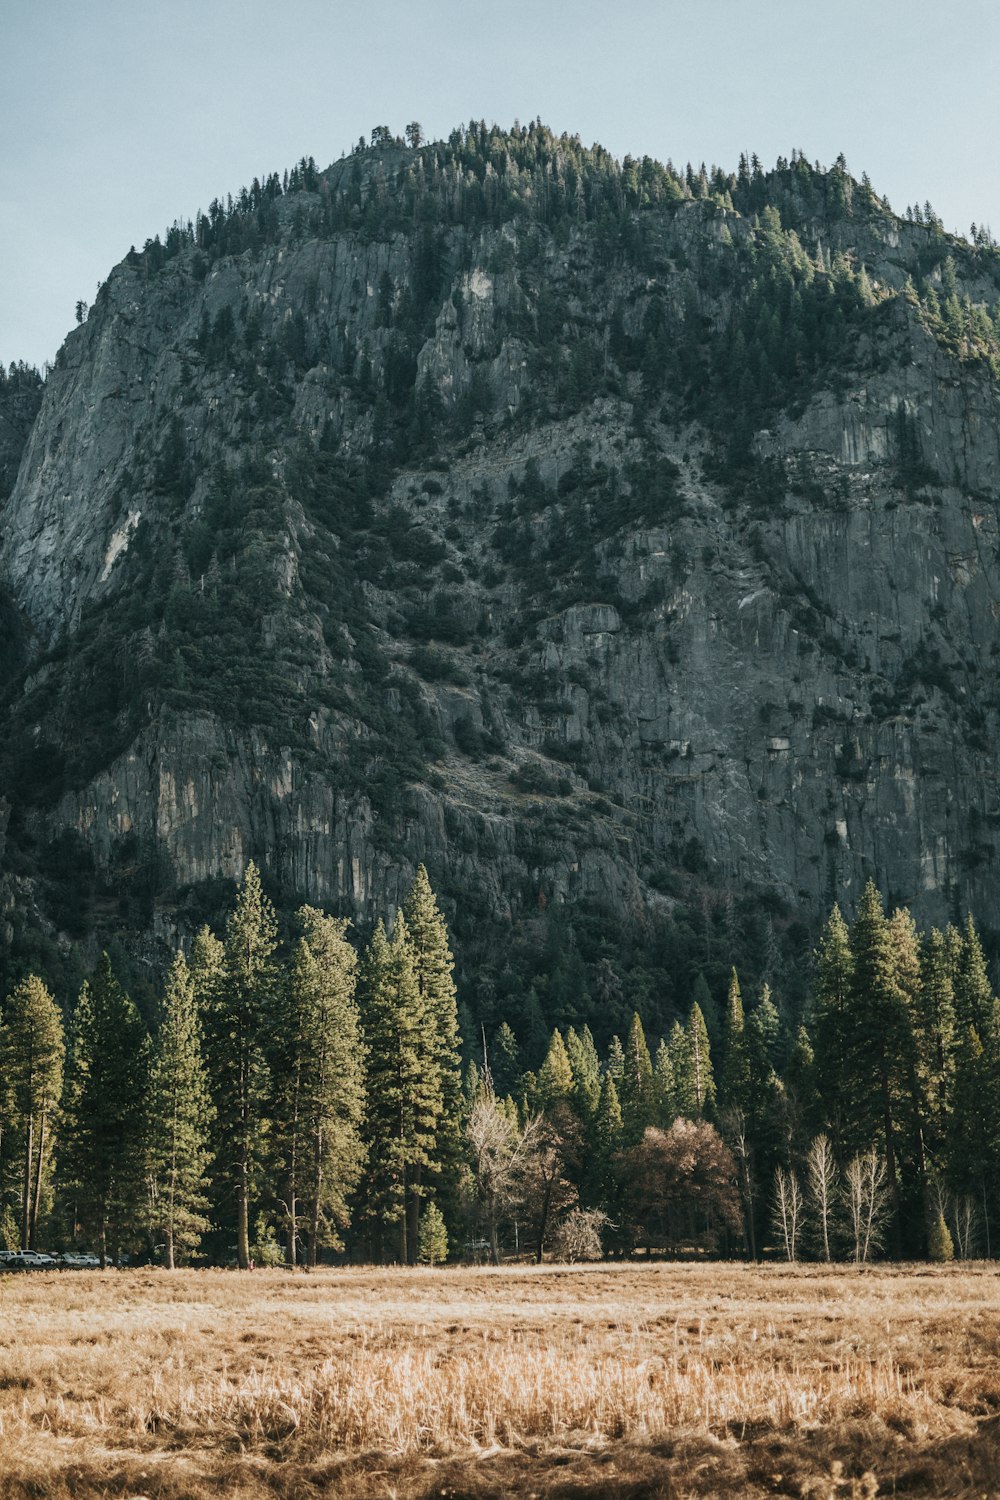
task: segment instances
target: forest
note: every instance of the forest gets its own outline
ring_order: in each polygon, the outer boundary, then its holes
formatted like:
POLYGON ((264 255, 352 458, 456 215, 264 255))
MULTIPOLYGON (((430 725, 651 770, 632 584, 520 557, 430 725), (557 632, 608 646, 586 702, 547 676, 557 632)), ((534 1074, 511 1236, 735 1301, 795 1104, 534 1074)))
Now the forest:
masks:
POLYGON ((813 957, 812 995, 793 1035, 767 985, 745 1001, 734 969, 724 999, 704 984, 665 1036, 647 1036, 639 1016, 600 1053, 588 1026, 550 1031, 537 1066, 508 1022, 463 1038, 449 934, 423 865, 388 930, 380 920, 360 955, 348 936, 349 922, 304 905, 284 933, 251 862, 219 937, 206 925, 168 967, 151 1029, 118 981, 106 952, 82 988, 68 1021, 41 977, 29 974, 7 994, 0 1023, 0 1236, 9 1248, 92 1244, 105 1264, 128 1254, 162 1262, 315 1265, 326 1259, 412 1263, 509 1255, 577 1259, 656 1253, 855 1260, 992 1256, 1000 1201, 1000 1013, 974 923, 920 933, 907 909, 886 913, 882 895, 869 883, 850 925, 835 906, 813 957))

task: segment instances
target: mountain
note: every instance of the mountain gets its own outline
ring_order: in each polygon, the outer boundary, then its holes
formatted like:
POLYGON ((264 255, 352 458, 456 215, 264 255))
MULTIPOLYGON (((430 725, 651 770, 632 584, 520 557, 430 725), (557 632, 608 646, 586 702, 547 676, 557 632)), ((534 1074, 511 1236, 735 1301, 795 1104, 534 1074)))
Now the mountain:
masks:
POLYGON ((0 877, 4 970, 18 973, 41 952, 72 968, 74 949, 120 933, 140 968, 222 903, 252 855, 285 905, 304 897, 366 923, 394 908, 423 860, 449 914, 475 1017, 592 1021, 606 1035, 637 1005, 654 1027, 686 1004, 699 972, 718 990, 732 957, 800 1002, 810 932, 834 898, 851 908, 868 877, 936 922, 970 908, 989 930, 1000 832, 997 732, 1000 253, 988 235, 949 236, 929 206, 901 217, 842 161, 825 171, 798 153, 766 173, 755 159, 730 174, 613 157, 535 124, 506 131, 474 123, 431 145, 404 145, 383 128, 324 172, 307 159, 127 254, 60 350, 37 411, 0 389, 0 475, 24 445, 16 481, 0 505, 4 735, 0 787, 9 816, 0 877))

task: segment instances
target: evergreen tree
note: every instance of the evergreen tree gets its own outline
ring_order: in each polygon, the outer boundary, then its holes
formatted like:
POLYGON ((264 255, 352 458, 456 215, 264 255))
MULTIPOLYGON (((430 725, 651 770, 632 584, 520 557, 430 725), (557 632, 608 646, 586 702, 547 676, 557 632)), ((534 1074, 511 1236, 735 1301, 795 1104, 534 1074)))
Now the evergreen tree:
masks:
POLYGON ((624 1128, 624 1143, 626 1147, 638 1143, 647 1125, 653 1122, 653 1069, 642 1023, 638 1013, 633 1013, 624 1049, 624 1069, 619 1092, 624 1128))
POLYGON ((661 1038, 656 1051, 653 1068, 653 1110, 655 1118, 654 1122, 659 1128, 667 1129, 677 1115, 676 1090, 673 1062, 668 1044, 661 1038))
POLYGON ((921 979, 917 1012, 917 1042, 924 1085, 929 1148, 934 1155, 939 1155, 947 1135, 948 1118, 954 1075, 954 1054, 956 1023, 951 960, 947 938, 934 928, 924 939, 920 953, 921 979))
POLYGON ((986 1029, 986 1045, 974 1027, 966 1027, 959 1035, 955 1055, 953 1104, 949 1120, 949 1178, 952 1189, 959 1195, 966 1195, 982 1209, 986 1254, 992 1254, 997 1238, 997 1189, 1000 1176, 1000 1020, 991 1018, 986 1029))
POLYGON ((695 978, 691 994, 692 1003, 698 1004, 702 1012, 708 1033, 711 1047, 715 1050, 722 1043, 723 1021, 717 999, 713 996, 703 973, 700 969, 695 978))
POLYGON ((405 918, 398 912, 391 944, 380 921, 377 925, 362 965, 362 1024, 368 1055, 368 1071, 364 1129, 369 1161, 365 1176, 366 1207, 374 1232, 376 1254, 380 1260, 387 1254, 386 1231, 395 1232, 399 1259, 405 1263, 415 1260, 419 1246, 408 1239, 412 1216, 407 1210, 411 1200, 421 1188, 423 1171, 433 1164, 442 1100, 437 1041, 423 1003, 405 918))
POLYGON ((616 1087, 620 1087, 624 1077, 625 1065, 624 1051, 620 1038, 615 1034, 610 1041, 606 1061, 605 1070, 614 1080, 616 1087))
POLYGON ((568 1030, 565 1046, 573 1077, 572 1100, 577 1112, 583 1121, 592 1120, 599 1101, 601 1084, 600 1061, 589 1027, 585 1025, 579 1034, 572 1028, 568 1030))
POLYGON ((273 961, 277 940, 277 925, 273 908, 263 893, 258 870, 253 862, 249 863, 235 905, 227 921, 221 967, 214 943, 203 937, 195 955, 195 989, 204 992, 209 1003, 204 1018, 206 1050, 213 1103, 216 1112, 214 1150, 218 1183, 234 1206, 238 1267, 247 1269, 250 1257, 250 1208, 259 1189, 266 1140, 269 1081, 266 1054, 273 1018, 276 976, 273 961))
POLYGON ((858 1111, 847 1088, 852 1081, 849 1069, 853 1029, 852 996, 854 962, 848 929, 839 908, 835 904, 826 923, 816 955, 815 1006, 815 1053, 817 1086, 828 1125, 835 1142, 842 1145, 850 1135, 849 1124, 858 1111))
POLYGON ((173 1270, 179 1253, 184 1255, 197 1248, 202 1233, 208 1228, 208 1167, 210 1160, 209 1134, 213 1114, 202 1050, 202 1037, 193 981, 183 954, 178 952, 169 971, 150 1073, 146 1113, 147 1172, 149 1177, 151 1226, 155 1235, 163 1235, 165 1265, 173 1270))
POLYGON ((852 1123, 856 1139, 869 1146, 881 1139, 885 1157, 886 1178, 891 1214, 890 1235, 894 1254, 901 1255, 900 1188, 900 1110, 910 1077, 914 1023, 900 969, 899 932, 884 915, 881 897, 873 882, 867 884, 851 933, 854 970, 851 997, 852 1030, 848 1079, 854 1114, 852 1123))
POLYGON ((731 971, 723 1027, 722 1062, 719 1078, 719 1091, 721 1106, 725 1109, 746 1109, 749 1086, 749 1063, 747 1053, 744 1010, 738 976, 735 968, 731 971))
POLYGON ((516 1093, 521 1072, 520 1053, 515 1033, 507 1022, 503 1021, 495 1034, 489 1056, 489 1063, 494 1089, 498 1097, 512 1096, 516 1093))
POLYGON ((698 1119, 710 1114, 714 1107, 716 1091, 708 1035, 700 1008, 695 1004, 692 1008, 684 1034, 684 1040, 679 1069, 675 1068, 675 1080, 679 1111, 690 1119, 698 1119))
POLYGON ((0 1124, 11 1156, 19 1141, 22 1164, 20 1175, 21 1249, 35 1248, 43 1190, 51 1163, 52 1128, 62 1091, 65 1048, 61 1016, 55 1001, 42 981, 31 974, 8 996, 0 1020, 0 1095, 4 1118, 0 1124))
POLYGON ((992 990, 988 977, 986 960, 973 919, 969 914, 962 934, 953 980, 955 1018, 960 1028, 975 1027, 981 1035, 989 1017, 993 1000, 992 990))
POLYGON ((445 1220, 436 1202, 431 1200, 421 1217, 419 1233, 418 1258, 421 1264, 432 1266, 442 1264, 447 1260, 449 1245, 445 1220))
POLYGON ((592 1148, 589 1176, 590 1197, 593 1203, 610 1208, 615 1202, 617 1187, 616 1159, 623 1146, 623 1118, 614 1078, 606 1072, 601 1082, 601 1090, 591 1132, 592 1148))
POLYGON ((557 1102, 569 1100, 574 1093, 574 1078, 568 1054, 560 1032, 557 1027, 552 1033, 548 1049, 537 1079, 537 1096, 541 1110, 550 1110, 557 1102))
POLYGON ((62 1168, 65 1189, 75 1221, 96 1238, 102 1267, 126 1245, 136 1240, 144 1180, 144 1108, 149 1068, 148 1039, 136 1008, 116 980, 107 954, 103 953, 91 981, 83 985, 73 1021, 65 1101, 66 1126, 62 1168))
MULTIPOLYGON (((424 867, 421 863, 404 902, 403 913, 413 953, 413 965, 425 1018, 429 1064, 438 1079, 440 1101, 428 1165, 438 1179, 438 1194, 446 1206, 456 1198, 462 1151, 461 1039, 458 1022, 457 994, 453 976, 454 964, 446 926, 424 867)), ((409 1220, 408 1235, 412 1258, 416 1256, 422 1191, 421 1184, 422 1166, 416 1163, 408 1206, 409 1220)))
POLYGON ((804 1154, 807 1145, 821 1119, 821 1102, 816 1083, 815 1054, 807 1028, 802 1024, 798 1029, 789 1056, 784 1079, 792 1148, 797 1154, 804 1154))
POLYGON ((355 997, 357 958, 345 935, 348 923, 306 905, 297 914, 303 934, 295 950, 281 1002, 273 1052, 273 1126, 275 1163, 278 1169, 287 1227, 288 1264, 297 1265, 300 1221, 306 1225, 309 1264, 315 1266, 321 1243, 340 1245, 338 1231, 349 1222, 348 1198, 360 1175, 363 1153, 360 1131, 364 1100, 364 1058, 359 1015, 355 997))
POLYGON ((939 1210, 932 1222, 929 1236, 928 1255, 931 1261, 943 1263, 951 1262, 954 1258, 954 1248, 952 1238, 945 1221, 944 1214, 939 1210))

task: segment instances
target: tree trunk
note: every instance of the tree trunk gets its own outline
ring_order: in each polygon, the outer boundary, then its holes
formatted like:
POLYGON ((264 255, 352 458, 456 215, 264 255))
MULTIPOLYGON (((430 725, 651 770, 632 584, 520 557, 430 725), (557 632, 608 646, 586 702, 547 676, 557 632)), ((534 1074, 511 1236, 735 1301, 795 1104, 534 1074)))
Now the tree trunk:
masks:
POLYGON ((173 1224, 171 1220, 168 1224, 166 1234, 166 1265, 167 1269, 172 1271, 175 1269, 173 1224))
POLYGON ((239 1174, 237 1186, 237 1255, 238 1269, 249 1270, 249 1194, 246 1163, 244 1159, 239 1165, 239 1174))
POLYGON ((30 1230, 30 1246, 33 1250, 37 1246, 38 1224, 40 1214, 43 1166, 46 1129, 46 1114, 43 1106, 39 1124, 39 1135, 36 1162, 35 1183, 30 1230))
POLYGON ((893 1259, 902 1260, 899 1194, 896 1167, 895 1146, 895 1135, 890 1102, 888 1075, 884 1063, 881 1077, 886 1150, 886 1164, 892 1213, 892 1243, 893 1259))
POLYGON ((418 1162, 412 1168, 412 1180, 406 1203, 407 1227, 407 1245, 409 1264, 417 1264, 419 1241, 419 1227, 421 1204, 420 1188, 422 1172, 421 1166, 418 1162))
POLYGON ((29 1114, 27 1119, 22 1200, 21 1250, 30 1249, 30 1232, 32 1192, 33 1146, 33 1115, 29 1114))
POLYGON ((314 1139, 314 1176, 310 1218, 309 1255, 308 1261, 310 1268, 315 1268, 317 1263, 320 1208, 322 1185, 322 1130, 317 1130, 314 1139))
POLYGON ((497 1217, 495 1201, 490 1200, 488 1207, 488 1217, 490 1248, 492 1264, 496 1266, 500 1266, 500 1258, 497 1228, 497 1217))

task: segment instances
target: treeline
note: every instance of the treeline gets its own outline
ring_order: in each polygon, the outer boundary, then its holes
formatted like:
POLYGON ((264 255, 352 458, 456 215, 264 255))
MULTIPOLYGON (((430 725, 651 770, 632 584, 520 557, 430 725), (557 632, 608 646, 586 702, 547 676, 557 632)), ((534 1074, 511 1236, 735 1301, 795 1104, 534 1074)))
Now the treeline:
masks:
MULTIPOLYGON (((251 863, 221 939, 204 926, 186 957, 178 952, 166 977, 158 1024, 151 1036, 104 955, 82 991, 65 1034, 58 1005, 39 978, 30 975, 7 996, 0 1029, 0 1234, 9 1245, 92 1243, 106 1262, 124 1251, 158 1252, 170 1267, 200 1249, 247 1268, 253 1259, 315 1262, 323 1247, 339 1248, 349 1223, 356 1256, 416 1260, 422 1201, 454 1191, 460 1152, 460 1067, 455 991, 446 929, 422 867, 389 936, 379 923, 361 961, 346 937, 348 923, 303 906, 287 957, 278 961, 278 922, 251 863)), ((443 1234, 439 1210, 425 1215, 433 1251, 443 1234)))
POLYGON ((107 1259, 124 1249, 158 1254, 170 1266, 193 1257, 314 1264, 326 1250, 345 1251, 358 1260, 436 1261, 469 1248, 500 1259, 501 1248, 578 1257, 656 1249, 858 1259, 993 1254, 1000 1197, 1000 1012, 974 925, 920 934, 907 910, 886 914, 878 891, 869 884, 850 927, 835 907, 816 952, 814 992, 803 1023, 791 1034, 767 986, 746 1006, 735 970, 722 1006, 705 989, 664 1037, 648 1039, 639 1016, 600 1053, 588 1026, 551 1031, 541 1066, 527 1070, 518 1037, 507 1022, 466 1042, 465 1070, 447 929, 422 866, 389 934, 380 923, 361 958, 347 939, 347 922, 303 906, 280 958, 277 921, 251 864, 221 939, 205 927, 170 967, 152 1036, 104 958, 82 991, 65 1037, 59 1008, 38 977, 28 977, 7 997, 0 1029, 0 1234, 10 1247, 88 1241, 107 1259))

